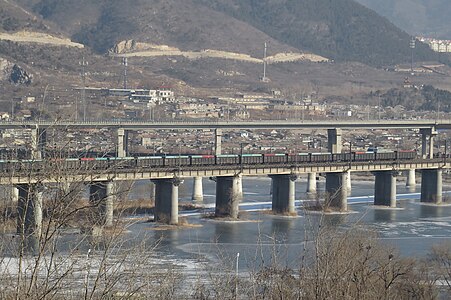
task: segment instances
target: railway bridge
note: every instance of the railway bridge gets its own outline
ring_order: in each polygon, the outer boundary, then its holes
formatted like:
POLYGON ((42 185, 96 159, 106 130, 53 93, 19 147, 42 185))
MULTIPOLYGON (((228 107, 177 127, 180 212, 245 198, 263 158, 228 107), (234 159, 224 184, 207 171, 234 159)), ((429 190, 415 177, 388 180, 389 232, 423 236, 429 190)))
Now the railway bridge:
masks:
MULTIPOLYGON (((24 234, 39 234, 42 226, 42 185, 83 183, 89 185, 90 201, 97 204, 101 217, 102 226, 111 226, 113 222, 113 204, 115 200, 115 183, 123 181, 150 180, 155 186, 155 221, 170 224, 178 224, 178 189, 184 178, 195 177, 193 196, 202 197, 202 178, 212 178, 216 183, 216 200, 215 215, 219 217, 238 218, 238 204, 242 197, 241 183, 249 176, 269 176, 272 180, 272 211, 276 214, 296 214, 295 205, 295 181, 301 176, 308 175, 308 193, 316 193, 316 174, 323 174, 326 179, 324 205, 333 210, 346 212, 348 193, 351 187, 351 173, 356 172, 371 172, 375 178, 375 193, 374 204, 396 209, 396 178, 401 171, 418 170, 421 174, 421 201, 438 205, 442 203, 442 170, 451 168, 451 160, 446 157, 438 158, 423 158, 415 155, 402 158, 395 152, 380 158, 374 157, 365 159, 343 154, 332 156, 328 154, 321 159, 299 161, 295 160, 289 163, 285 160, 277 162, 255 162, 219 164, 213 163, 196 165, 177 163, 170 165, 162 165, 138 167, 131 159, 115 159, 113 164, 95 164, 95 160, 87 161, 78 161, 77 167, 65 160, 57 162, 43 160, 29 161, 25 167, 21 161, 9 162, 8 169, 0 174, 0 184, 14 187, 17 196, 18 218, 18 232, 24 234)), ((415 184, 415 172, 409 172, 410 184, 415 184)))
MULTIPOLYGON (((307 173, 308 183, 307 193, 316 193, 316 176, 320 173, 326 176, 326 205, 340 211, 347 211, 347 196, 351 186, 351 172, 363 171, 372 172, 375 177, 375 204, 395 208, 396 184, 396 176, 401 171, 408 171, 407 186, 415 186, 415 170, 421 173, 421 201, 438 204, 442 203, 442 170, 451 167, 446 158, 434 159, 434 139, 439 129, 451 129, 451 120, 413 120, 341 121, 271 121, 234 122, 75 122, 0 122, 0 129, 18 129, 31 130, 32 140, 32 161, 51 166, 51 161, 46 161, 45 153, 46 143, 46 133, 49 129, 86 128, 108 128, 117 132, 117 155, 119 164, 112 167, 66 169, 62 178, 51 172, 42 173, 41 168, 24 171, 0 173, 0 184, 13 186, 17 201, 19 218, 18 227, 22 233, 33 234, 39 233, 42 221, 42 192, 38 186, 43 184, 83 182, 90 185, 90 200, 97 203, 102 215, 102 224, 109 227, 113 221, 114 182, 149 179, 155 185, 155 220, 163 223, 178 224, 178 188, 183 178, 194 177, 193 199, 202 199, 202 177, 212 177, 216 182, 216 208, 214 213, 218 216, 236 218, 238 214, 238 203, 241 197, 241 180, 247 176, 270 176, 272 180, 272 210, 278 214, 295 213, 294 200, 294 182, 300 176, 307 173), (209 129, 215 132, 215 156, 221 155, 221 139, 224 130, 254 129, 326 129, 328 137, 328 154, 339 155, 343 153, 342 130, 363 129, 416 129, 421 133, 422 141, 421 154, 417 157, 402 160, 395 156, 390 159, 374 159, 363 161, 352 159, 317 161, 267 163, 195 165, 155 166, 147 168, 123 167, 119 162, 130 160, 127 156, 128 132, 136 130, 163 129, 209 129)), ((21 169, 16 165, 24 162, 9 162, 15 171, 21 169)))

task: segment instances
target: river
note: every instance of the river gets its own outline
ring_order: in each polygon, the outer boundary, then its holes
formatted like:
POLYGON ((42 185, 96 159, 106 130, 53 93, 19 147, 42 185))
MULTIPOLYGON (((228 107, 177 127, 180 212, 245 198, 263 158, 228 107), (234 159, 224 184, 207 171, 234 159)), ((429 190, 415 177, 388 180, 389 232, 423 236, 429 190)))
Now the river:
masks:
MULTIPOLYGON (((299 217, 276 216, 258 209, 271 207, 270 178, 243 177, 243 186, 242 219, 237 222, 226 222, 204 218, 214 210, 215 192, 215 183, 204 178, 204 204, 206 209, 187 213, 183 212, 189 224, 198 225, 192 228, 187 227, 165 230, 154 230, 158 225, 146 222, 137 222, 129 227, 130 234, 136 238, 149 237, 151 241, 162 240, 157 250, 174 259, 194 259, 202 257, 212 261, 220 260, 225 257, 235 257, 236 253, 240 253, 240 261, 249 262, 255 258, 256 250, 266 253, 277 251, 288 266, 295 263, 304 244, 310 241, 312 231, 319 223, 335 228, 365 228, 376 232, 384 243, 399 250, 402 255, 420 257, 426 256, 432 245, 446 241, 451 241, 451 206, 436 206, 421 204, 419 200, 419 184, 414 192, 406 191, 405 182, 399 181, 397 185, 398 199, 397 209, 376 208, 372 205, 374 190, 374 181, 352 181, 352 193, 348 198, 350 214, 324 215, 305 212, 300 203, 306 199, 306 180, 297 180, 296 185, 296 203, 299 217)), ((180 202, 191 202, 192 180, 186 179, 180 190, 180 202)), ((147 182, 138 182, 131 191, 129 198, 142 198, 147 182)), ((451 190, 451 186, 444 185, 443 190, 446 195, 451 190)), ((324 178, 318 185, 320 190, 324 190, 324 178)), ((241 268, 247 268, 244 263, 241 268)))

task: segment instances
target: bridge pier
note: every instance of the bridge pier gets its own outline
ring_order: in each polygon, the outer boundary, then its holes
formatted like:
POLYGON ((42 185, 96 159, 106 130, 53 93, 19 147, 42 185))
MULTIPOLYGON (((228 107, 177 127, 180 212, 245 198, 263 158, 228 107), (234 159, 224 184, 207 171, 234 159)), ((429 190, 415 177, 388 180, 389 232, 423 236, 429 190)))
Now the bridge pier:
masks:
POLYGON ((416 188, 416 178, 415 169, 410 169, 407 171, 407 175, 406 186, 407 187, 409 191, 414 192, 416 188))
POLYGON ((425 158, 431 158, 432 160, 434 153, 434 137, 438 134, 435 128, 424 128, 419 130, 422 135, 422 157, 425 158), (427 142, 429 137, 429 148, 427 142))
POLYGON ((216 198, 215 217, 226 217, 236 219, 238 218, 239 208, 239 203, 241 199, 239 185, 240 181, 238 176, 226 176, 222 177, 216 177, 216 198))
POLYGON ((340 173, 326 173, 326 208, 330 208, 335 209, 341 211, 347 211, 347 186, 346 182, 347 172, 340 173))
POLYGON ((221 155, 222 153, 222 129, 218 128, 216 128, 215 131, 215 147, 214 151, 215 155, 221 155))
POLYGON ((238 196, 240 200, 240 202, 243 198, 243 191, 242 176, 243 178, 242 174, 239 174, 238 173, 237 178, 238 184, 237 182, 238 188, 238 196))
POLYGON ((288 214, 292 215, 296 213, 295 206, 295 182, 298 176, 294 175, 269 175, 272 180, 273 187, 272 202, 272 209, 273 213, 278 214, 288 214))
POLYGON ((122 128, 119 128, 117 131, 118 140, 117 145, 117 157, 127 157, 128 153, 128 132, 122 128))
POLYGON ((339 128, 336 128, 332 129, 328 129, 328 151, 331 153, 341 153, 342 151, 342 130, 339 128))
POLYGON ((346 173, 346 183, 347 191, 347 195, 351 195, 352 191, 352 185, 351 176, 351 172, 349 169, 346 173))
POLYGON ((202 202, 203 200, 203 184, 202 177, 194 177, 193 184, 193 189, 192 200, 198 202, 202 202))
POLYGON ((396 176, 395 172, 391 171, 378 171, 373 173, 375 176, 375 188, 374 205, 387 206, 392 208, 396 208, 396 176))
POLYGON ((47 133, 46 129, 40 128, 36 124, 35 128, 32 128, 31 131, 32 157, 30 158, 35 159, 43 159, 45 156, 45 149, 47 141, 47 133))
POLYGON ((312 194, 310 195, 316 194, 317 190, 317 177, 316 179, 317 174, 315 173, 308 173, 307 184, 307 191, 306 189, 307 194, 312 194))
POLYGON ((95 204, 98 208, 98 212, 99 216, 96 220, 96 222, 100 222, 96 225, 106 226, 109 227, 113 225, 114 209, 115 187, 114 182, 110 181, 111 182, 97 182, 90 185, 90 201, 95 204))
POLYGON ((176 177, 171 179, 158 179, 152 180, 155 185, 155 201, 154 218, 155 222, 158 222, 173 225, 178 225, 179 220, 178 213, 178 208, 179 186, 184 182, 176 177))
POLYGON ((442 197, 442 169, 425 169, 421 171, 422 175, 421 186, 421 202, 428 203, 441 204, 443 200, 442 197))
POLYGON ((16 186, 12 186, 10 190, 10 202, 14 204, 14 203, 18 203, 19 199, 19 190, 16 186))
POLYGON ((18 212, 17 227, 17 234, 20 235, 24 242, 24 247, 27 251, 36 252, 39 248, 39 242, 42 231, 42 221, 43 217, 42 210, 43 199, 42 186, 35 184, 21 184, 17 185, 18 193, 17 214, 18 212))
POLYGON ((156 187, 155 183, 151 180, 150 181, 150 194, 149 192, 150 199, 151 201, 155 201, 156 187))

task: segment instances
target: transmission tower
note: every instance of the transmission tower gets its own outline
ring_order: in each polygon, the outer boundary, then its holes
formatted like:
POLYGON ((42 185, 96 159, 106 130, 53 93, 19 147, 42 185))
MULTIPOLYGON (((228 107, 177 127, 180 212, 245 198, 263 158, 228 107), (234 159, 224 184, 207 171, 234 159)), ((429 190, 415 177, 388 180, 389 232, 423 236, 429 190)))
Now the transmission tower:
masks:
POLYGON ((87 109, 86 100, 86 77, 85 68, 88 64, 88 63, 83 56, 81 63, 80 61, 80 65, 82 66, 82 74, 81 72, 82 80, 82 96, 83 114, 83 120, 85 123, 86 119, 86 113, 87 109))
POLYGON ((123 78, 124 82, 123 83, 123 88, 126 89, 127 89, 127 72, 128 62, 127 57, 124 57, 123 60, 123 66, 124 68, 123 73, 124 71, 123 78))
POLYGON ((413 69, 414 55, 414 50, 416 46, 416 40, 413 36, 410 41, 411 55, 411 75, 414 75, 413 69))

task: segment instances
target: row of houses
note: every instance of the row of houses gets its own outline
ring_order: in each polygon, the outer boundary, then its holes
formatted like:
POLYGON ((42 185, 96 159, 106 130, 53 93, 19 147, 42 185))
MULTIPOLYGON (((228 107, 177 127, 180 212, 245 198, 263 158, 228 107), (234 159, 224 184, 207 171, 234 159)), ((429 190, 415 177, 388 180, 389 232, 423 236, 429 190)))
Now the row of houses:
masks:
MULTIPOLYGON (((132 89, 98 88, 86 87, 84 90, 88 93, 97 94, 103 97, 119 97, 126 100, 130 100, 136 102, 143 102, 164 103, 162 102, 170 103, 175 102, 175 94, 170 87, 160 87, 156 89, 132 89)), ((83 89, 82 87, 77 87, 73 90, 82 91, 83 89)))
POLYGON ((418 40, 428 45, 433 51, 443 53, 451 53, 451 40, 444 40, 429 38, 419 37, 418 40))

